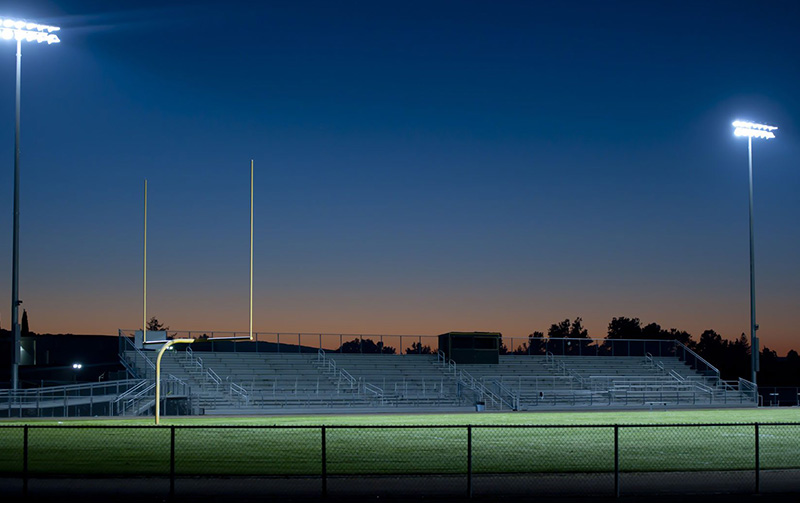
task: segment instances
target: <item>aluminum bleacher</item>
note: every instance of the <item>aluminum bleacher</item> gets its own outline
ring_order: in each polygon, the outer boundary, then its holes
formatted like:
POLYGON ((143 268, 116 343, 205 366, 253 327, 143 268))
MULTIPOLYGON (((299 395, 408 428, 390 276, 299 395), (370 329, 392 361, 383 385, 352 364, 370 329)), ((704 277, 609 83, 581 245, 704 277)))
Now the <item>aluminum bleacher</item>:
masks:
MULTIPOLYGON (((638 354, 630 345, 616 347, 625 350, 624 354, 612 355, 599 345, 580 347, 581 354, 559 354, 544 350, 538 353, 500 355, 498 364, 456 364, 439 354, 341 353, 337 351, 298 347, 292 352, 258 351, 197 351, 189 349, 165 353, 162 363, 162 379, 183 383, 190 390, 193 413, 220 414, 333 413, 411 411, 475 411, 477 402, 492 410, 528 410, 576 407, 651 407, 655 405, 690 407, 755 406, 755 390, 746 381, 724 382, 713 367, 677 343, 659 343, 657 347, 647 342, 638 354), (647 346, 661 353, 653 357, 647 350, 647 346)), ((122 361, 140 378, 153 379, 151 351, 132 349, 130 339, 120 345, 122 361)), ((123 401, 123 407, 147 410, 147 406, 123 401)))

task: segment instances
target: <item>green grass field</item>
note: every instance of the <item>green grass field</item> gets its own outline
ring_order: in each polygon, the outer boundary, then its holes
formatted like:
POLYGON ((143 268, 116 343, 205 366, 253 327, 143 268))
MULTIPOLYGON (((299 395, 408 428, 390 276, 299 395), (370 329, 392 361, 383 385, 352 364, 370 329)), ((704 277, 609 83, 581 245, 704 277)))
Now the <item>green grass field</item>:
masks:
POLYGON ((593 428, 493 428, 508 425, 619 425, 619 459, 621 471, 750 470, 755 464, 755 423, 759 423, 759 457, 762 469, 800 468, 800 412, 796 409, 739 409, 729 410, 589 412, 543 412, 400 415, 361 415, 163 419, 160 427, 152 426, 152 419, 0 420, 0 474, 18 473, 22 471, 23 429, 15 425, 29 424, 28 467, 31 474, 169 474, 171 425, 175 425, 175 467, 177 475, 318 475, 321 470, 321 424, 326 426, 325 439, 328 474, 434 474, 465 473, 467 469, 467 425, 479 425, 472 429, 472 471, 478 473, 567 472, 612 472, 614 467, 614 427, 593 428), (666 424, 710 424, 705 427, 624 427, 628 425, 661 425, 666 424), (351 426, 424 426, 433 428, 337 428, 351 426), (271 428, 285 426, 306 426, 314 428, 271 428), (794 423, 787 427, 769 423, 794 423))

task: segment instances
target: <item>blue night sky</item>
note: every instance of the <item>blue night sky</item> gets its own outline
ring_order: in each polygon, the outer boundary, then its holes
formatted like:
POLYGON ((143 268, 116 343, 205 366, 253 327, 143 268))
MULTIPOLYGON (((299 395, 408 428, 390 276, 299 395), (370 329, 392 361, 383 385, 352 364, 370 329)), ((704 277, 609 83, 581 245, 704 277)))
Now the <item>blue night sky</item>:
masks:
MULTIPOLYGON (((454 330, 489 330, 520 337, 565 318, 582 317, 592 336, 604 336, 611 316, 631 316, 690 331, 696 339, 708 327, 731 339, 749 331, 749 270, 747 141, 733 137, 731 122, 739 117, 778 125, 777 140, 754 143, 757 296, 761 343, 781 352, 800 347, 800 215, 799 211, 800 5, 795 2, 481 2, 477 1, 281 2, 57 1, 0 1, 0 15, 62 26, 60 45, 23 44, 20 296, 34 332, 108 333, 141 326, 143 183, 148 178, 148 312, 175 329, 238 330, 247 328, 249 159, 256 160, 255 330, 430 334, 454 330)), ((0 326, 10 326, 15 52, 13 41, 0 41, 0 154, 0 248, 0 326)))

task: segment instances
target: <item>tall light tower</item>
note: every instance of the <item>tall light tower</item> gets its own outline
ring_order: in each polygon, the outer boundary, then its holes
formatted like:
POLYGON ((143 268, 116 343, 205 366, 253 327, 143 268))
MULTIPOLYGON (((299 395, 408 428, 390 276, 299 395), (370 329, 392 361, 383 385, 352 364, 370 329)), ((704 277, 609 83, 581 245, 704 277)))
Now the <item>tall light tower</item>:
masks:
POLYGON ((13 341, 12 387, 15 391, 18 387, 18 368, 21 353, 20 342, 20 332, 18 307, 22 303, 19 299, 19 186, 20 180, 19 169, 20 147, 20 102, 22 41, 52 44, 61 41, 54 33, 61 28, 26 21, 7 19, 0 19, 0 38, 7 40, 16 40, 17 47, 16 74, 16 111, 15 134, 14 175, 13 219, 13 252, 12 275, 12 304, 11 308, 13 341))
POLYGON ((778 127, 738 120, 732 123, 735 129, 734 134, 739 137, 748 137, 749 183, 749 216, 750 238, 750 281, 751 315, 751 351, 752 373, 752 383, 757 384, 757 373, 759 369, 759 344, 757 336, 758 326, 756 322, 755 299, 754 247, 753 208, 753 165, 752 144, 753 138, 770 139, 775 137, 773 132, 778 127))

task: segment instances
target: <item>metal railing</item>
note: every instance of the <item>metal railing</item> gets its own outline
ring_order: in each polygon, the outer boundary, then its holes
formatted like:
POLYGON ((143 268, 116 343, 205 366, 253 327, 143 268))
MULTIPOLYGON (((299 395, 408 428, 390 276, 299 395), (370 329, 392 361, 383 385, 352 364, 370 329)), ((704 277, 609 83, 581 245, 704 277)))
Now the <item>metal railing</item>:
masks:
MULTIPOLYGON (((135 344, 127 335, 123 333, 123 330, 119 330, 119 336, 122 341, 122 345, 120 347, 120 357, 127 360, 126 352, 131 351, 135 353, 133 364, 134 369, 137 362, 137 357, 143 359, 148 370, 155 372, 155 365, 149 357, 139 348, 135 344)), ((137 376, 141 376, 140 371, 137 376)), ((138 367, 134 372, 138 371, 138 367)))
MULTIPOLYGON (((368 333, 263 332, 254 332, 252 341, 233 341, 223 342, 211 340, 205 343, 194 343, 195 349, 205 351, 227 350, 232 351, 289 352, 313 353, 320 349, 325 349, 330 352, 401 354, 406 352, 417 353, 426 346, 434 350, 438 348, 438 335, 415 335, 368 333)), ((170 330, 170 336, 174 338, 230 337, 249 333, 244 331, 170 330)), ((119 329, 120 337, 127 336, 133 337, 139 330, 119 329)))
POLYGON ((458 367, 456 362, 451 359, 447 364, 447 369, 454 377, 457 383, 473 391, 478 397, 480 402, 494 408, 506 406, 513 410, 517 410, 516 399, 515 395, 506 398, 494 392, 483 383, 474 378, 471 374, 458 367))
POLYGON ((556 369, 560 374, 574 378, 581 388, 587 388, 587 380, 575 370, 570 368, 561 360, 557 359, 552 352, 546 352, 547 364, 556 369))
POLYGON ((337 393, 339 393, 343 384, 352 391, 354 390, 357 395, 360 391, 359 381, 344 369, 337 366, 335 359, 327 358, 325 350, 321 349, 317 349, 317 358, 316 362, 321 365, 323 370, 332 376, 337 388, 337 393))
POLYGON ((142 381, 136 379, 122 380, 75 384, 56 387, 35 388, 12 390, 0 390, 0 415, 10 416, 31 416, 35 417, 53 415, 56 409, 62 410, 64 416, 69 415, 70 409, 79 406, 87 408, 89 414, 113 415, 112 409, 114 400, 122 393, 127 392, 142 381))
POLYGON ((133 415, 134 416, 140 415, 143 411, 153 406, 155 402, 155 383, 150 381, 145 381, 137 386, 137 390, 126 394, 124 398, 122 396, 115 401, 116 409, 116 415, 123 416, 133 415))
POLYGON ((680 354, 682 360, 699 372, 706 374, 717 380, 720 380, 720 373, 718 369, 713 366, 688 347, 678 341, 674 341, 680 354))
POLYGON ((242 399, 242 400, 246 406, 249 402, 249 395, 247 390, 241 386, 233 382, 229 382, 229 394, 232 396, 237 396, 242 399))

